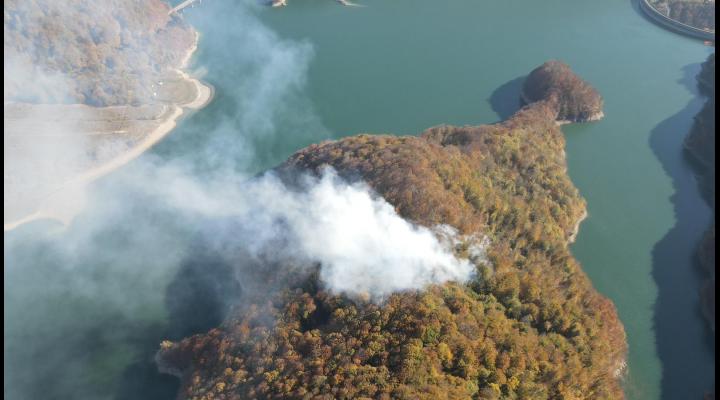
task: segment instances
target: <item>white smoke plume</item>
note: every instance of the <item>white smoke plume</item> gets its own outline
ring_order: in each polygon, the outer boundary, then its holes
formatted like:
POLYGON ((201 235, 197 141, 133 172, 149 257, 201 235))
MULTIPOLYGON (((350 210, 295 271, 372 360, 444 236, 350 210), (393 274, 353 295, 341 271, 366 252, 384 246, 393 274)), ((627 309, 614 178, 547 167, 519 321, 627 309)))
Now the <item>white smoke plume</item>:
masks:
POLYGON ((430 284, 437 284, 452 280, 465 281, 470 278, 473 268, 469 261, 457 259, 448 248, 443 246, 434 234, 427 228, 415 226, 402 219, 388 203, 381 198, 371 198, 368 188, 362 185, 349 186, 338 182, 333 172, 329 171, 305 194, 287 204, 274 204, 273 212, 278 212, 287 219, 302 253, 321 263, 320 278, 333 291, 355 295, 369 294, 374 299, 383 298, 396 291, 423 288, 430 284))
MULTIPOLYGON (((278 134, 278 120, 286 119, 284 126, 314 130, 319 124, 310 112, 296 112, 297 102, 292 99, 303 88, 313 51, 308 43, 282 40, 275 33, 263 26, 251 11, 258 5, 243 4, 234 16, 233 23, 241 27, 227 35, 235 47, 232 62, 222 63, 214 72, 222 76, 233 76, 239 94, 233 97, 235 108, 218 116, 216 128, 206 135, 206 145, 197 147, 197 153, 215 170, 199 172, 193 168, 192 160, 147 158, 136 162, 131 173, 120 172, 114 186, 104 186, 103 203, 125 198, 129 190, 145 194, 165 204, 166 212, 175 212, 179 219, 190 218, 187 224, 198 223, 204 218, 230 217, 242 221, 247 233, 235 239, 252 248, 264 249, 280 235, 290 244, 282 250, 286 257, 321 263, 320 277, 331 291, 353 295, 368 295, 374 299, 382 299, 394 291, 416 289, 450 280, 467 281, 473 268, 468 262, 458 260, 447 245, 443 245, 429 229, 415 226, 405 221, 381 198, 371 195, 367 186, 345 184, 330 170, 317 180, 305 177, 302 192, 290 190, 271 174, 259 179, 247 179, 247 173, 241 172, 247 159, 262 157, 252 141, 253 137, 272 137, 278 134), (285 227, 281 232, 270 228, 280 219, 285 227)), ((76 152, 64 151, 66 164, 84 158, 87 151, 85 143, 66 140, 63 144, 76 152)), ((208 51, 227 52, 226 41, 207 42, 208 51)), ((35 163, 46 157, 42 154, 28 154, 23 161, 35 163)), ((227 26, 216 22, 204 26, 227 31, 227 26)), ((126 211, 126 204, 114 202, 118 214, 126 211)), ((27 148, 43 149, 43 142, 35 137, 38 144, 27 148)), ((6 80, 17 81, 17 77, 6 72, 6 80)), ((42 128, 58 130, 61 123, 42 128)), ((41 176, 51 176, 55 167, 41 176)), ((62 87, 55 85, 54 92, 61 92, 62 87)), ((103 226, 101 217, 94 225, 103 226)), ((34 169, 16 168, 20 172, 34 169)), ((64 130, 72 132, 72 125, 64 130)))
POLYGON ((71 86, 68 77, 61 73, 56 71, 46 71, 33 64, 27 57, 15 56, 11 55, 4 56, 4 103, 9 102, 19 97, 20 99, 27 98, 39 103, 65 103, 70 101, 69 95, 71 86))
POLYGON ((172 182, 172 185, 153 185, 143 190, 155 192, 154 197, 165 199, 168 207, 189 220, 223 217, 238 221, 242 228, 234 232, 232 240, 243 245, 254 255, 274 253, 276 259, 289 259, 320 264, 320 278, 330 291, 355 296, 368 296, 375 300, 380 300, 397 291, 418 289, 448 281, 466 281, 470 278, 474 269, 471 263, 457 258, 451 251, 457 234, 445 227, 443 241, 430 229, 412 224, 398 215, 392 206, 361 183, 349 184, 341 180, 331 168, 325 169, 319 178, 306 175, 301 178, 300 189, 290 188, 272 173, 242 183, 237 176, 226 175, 220 180, 202 181, 169 168, 157 169, 154 180, 160 178, 157 182, 172 182), (272 248, 279 240, 285 244, 282 248, 272 248))
MULTIPOLYGON (((138 398, 146 394, 144 386, 125 396, 114 393, 139 385, 119 380, 132 361, 142 364, 147 345, 152 353, 168 334, 157 327, 173 317, 166 307, 168 288, 192 253, 192 237, 208 220, 225 218, 239 221, 241 229, 232 232, 214 231, 216 243, 235 243, 253 255, 273 253, 276 261, 289 260, 320 264, 320 279, 329 291, 381 301, 393 292, 420 289, 432 284, 471 279, 474 269, 470 262, 455 257, 452 250, 460 238, 447 226, 438 230, 417 226, 401 218, 392 206, 363 184, 344 183, 330 169, 318 177, 304 177, 297 187, 289 187, 273 174, 251 178, 258 170, 273 166, 299 148, 331 136, 312 109, 304 87, 313 52, 311 44, 281 38, 260 21, 254 0, 234 2, 205 2, 186 18, 211 40, 201 40, 199 53, 219 62, 201 66, 216 80, 217 102, 184 122, 159 145, 164 149, 144 155, 88 186, 86 207, 65 230, 49 233, 46 224, 24 226, 5 234, 5 333, 6 397, 13 399, 36 398, 138 398), (277 147, 292 148, 278 152, 277 147)), ((53 74, 46 79, 44 101, 61 101, 65 90, 53 74)), ((62 154, 84 153, 88 144, 76 139, 65 139, 63 146, 75 146, 62 154)), ((25 162, 47 158, 46 145, 38 144, 25 162)), ((25 74, 15 68, 5 75, 6 82, 27 82, 25 74)), ((23 164, 17 164, 15 178, 25 176, 23 164)), ((69 165, 60 165, 50 171, 65 170, 69 165)), ((199 283, 191 280, 188 291, 199 283)), ((482 245, 475 255, 483 255, 482 245)), ((218 246, 217 251, 233 250, 218 246)))

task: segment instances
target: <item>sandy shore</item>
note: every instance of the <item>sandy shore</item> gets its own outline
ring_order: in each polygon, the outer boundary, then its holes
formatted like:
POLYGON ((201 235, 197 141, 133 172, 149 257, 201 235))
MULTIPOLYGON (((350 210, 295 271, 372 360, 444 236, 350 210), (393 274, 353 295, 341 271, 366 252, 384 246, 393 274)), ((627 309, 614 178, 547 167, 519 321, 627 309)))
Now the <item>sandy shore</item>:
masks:
POLYGON ((4 221, 4 230, 9 231, 25 223, 45 218, 56 219, 67 225, 77 213, 79 206, 74 204, 68 207, 71 202, 60 200, 79 190, 92 181, 111 172, 133 160, 159 142, 177 126, 178 119, 188 112, 203 108, 212 100, 214 93, 212 86, 203 83, 197 79, 191 77, 183 70, 198 47, 199 35, 196 31, 194 44, 188 51, 177 71, 184 79, 190 82, 195 86, 196 92, 195 98, 188 102, 175 104, 168 104, 164 106, 162 122, 132 147, 118 156, 96 167, 90 169, 64 182, 45 196, 39 209, 25 216, 9 221, 4 221))
POLYGON ((570 235, 568 239, 568 245, 574 243, 578 235, 581 223, 588 217, 588 214, 586 209, 584 209, 583 212, 576 222, 570 235))
POLYGON ((185 109, 194 110, 202 108, 208 104, 212 99, 214 92, 211 86, 207 86, 196 79, 189 77, 185 72, 178 70, 181 75, 195 85, 197 96, 191 101, 187 103, 176 105, 168 105, 167 116, 163 122, 141 141, 128 151, 104 164, 98 167, 92 169, 78 176, 67 182, 66 184, 87 183, 104 175, 118 168, 139 156, 161 140, 176 127, 178 119, 186 113, 185 109))

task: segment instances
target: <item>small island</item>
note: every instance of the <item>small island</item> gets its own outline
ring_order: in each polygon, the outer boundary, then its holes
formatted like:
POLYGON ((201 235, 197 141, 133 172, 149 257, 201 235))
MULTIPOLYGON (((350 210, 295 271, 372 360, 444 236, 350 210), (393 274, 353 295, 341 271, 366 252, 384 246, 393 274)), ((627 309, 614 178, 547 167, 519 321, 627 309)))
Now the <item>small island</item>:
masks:
POLYGON ((557 109, 556 121, 561 124, 570 123, 596 121, 603 118, 603 101, 601 96, 593 87, 573 73, 567 64, 557 61, 549 61, 531 72, 524 84, 521 95, 522 101, 526 104, 542 101, 548 102, 553 109, 557 109))

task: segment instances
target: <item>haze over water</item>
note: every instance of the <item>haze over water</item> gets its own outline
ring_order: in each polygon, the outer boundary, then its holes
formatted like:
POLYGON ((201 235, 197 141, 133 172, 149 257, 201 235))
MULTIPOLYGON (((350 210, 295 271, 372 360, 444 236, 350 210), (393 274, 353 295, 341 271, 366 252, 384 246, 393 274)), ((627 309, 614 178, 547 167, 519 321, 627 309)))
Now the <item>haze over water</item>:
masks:
MULTIPOLYGON (((479 124, 501 121, 517 109, 519 90, 523 76, 548 59, 558 58, 598 89, 605 99, 605 119, 597 123, 564 126, 570 177, 588 203, 589 218, 584 221, 572 250, 598 290, 615 302, 628 336, 629 352, 626 392, 628 399, 699 399, 712 385, 714 370, 714 344, 701 317, 698 302, 699 275, 692 264, 692 252, 711 215, 698 193, 688 165, 682 157, 681 144, 704 100, 698 98, 694 77, 711 49, 698 42, 661 29, 644 18, 632 1, 553 0, 542 2, 511 0, 362 0, 363 7, 341 7, 331 0, 291 0, 289 7, 257 10, 262 20, 282 38, 311 47, 306 85, 291 94, 293 108, 284 110, 270 134, 232 133, 222 139, 254 148, 253 155, 239 154, 244 172, 255 173, 276 165, 307 144, 360 133, 416 134, 436 124, 479 124)), ((198 144, 215 140, 207 134, 218 129, 219 117, 233 109, 243 92, 253 88, 243 82, 242 46, 231 40, 233 28, 204 17, 225 7, 230 0, 207 0, 200 6, 186 11, 185 16, 202 34, 194 67, 207 70, 203 79, 215 86, 217 96, 210 106, 185 120, 153 153, 165 158, 193 157, 198 144)), ((161 292, 152 308, 136 318, 163 321, 161 292)), ((149 277, 148 287, 163 288, 171 277, 159 273, 149 277)), ((117 348, 133 347, 129 334, 115 339, 117 348)), ((137 256, 122 261, 140 264, 143 257, 137 256)), ((181 240, 164 237, 168 247, 181 240)), ((114 361, 130 363, 120 355, 114 361)), ((101 260, 120 265, 122 260, 101 260)))

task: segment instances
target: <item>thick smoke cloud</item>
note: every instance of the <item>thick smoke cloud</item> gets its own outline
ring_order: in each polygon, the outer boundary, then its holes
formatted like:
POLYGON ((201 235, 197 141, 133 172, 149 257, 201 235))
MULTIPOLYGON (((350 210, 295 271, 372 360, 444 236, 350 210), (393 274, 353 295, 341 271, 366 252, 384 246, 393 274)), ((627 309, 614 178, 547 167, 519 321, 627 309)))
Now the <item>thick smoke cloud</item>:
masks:
POLYGON ((291 197, 282 195, 288 191, 274 180, 264 183, 256 197, 261 213, 269 213, 265 218, 285 221, 290 231, 290 242, 300 255, 320 263, 320 278, 331 291, 353 295, 368 295, 375 299, 381 299, 396 291, 422 288, 430 284, 452 280, 463 281, 469 279, 473 268, 469 262, 459 260, 437 238, 429 229, 412 225, 398 216, 393 207, 382 199, 371 197, 369 189, 362 185, 349 185, 340 181, 331 170, 327 170, 318 181, 306 178, 307 191, 291 197))
MULTIPOLYGON (((114 184, 101 186, 100 201, 115 204, 117 214, 126 213, 127 206, 112 199, 125 199, 128 192, 133 191, 155 199, 167 213, 174 213, 189 226, 210 218, 230 217, 243 221, 248 232, 234 240, 259 248, 265 247, 279 234, 290 244, 284 248, 287 257, 321 263, 320 276, 330 290, 353 295, 364 294, 378 300, 397 290, 418 289, 432 283, 468 279, 471 269, 469 263, 457 260, 429 229, 413 226, 397 215, 389 204, 371 196, 368 187, 343 183, 330 171, 318 180, 304 179, 302 193, 290 190, 270 175, 257 179, 248 179, 246 162, 262 155, 256 141, 279 136, 293 136, 292 132, 280 132, 280 128, 323 130, 313 113, 297 99, 301 96, 313 51, 309 43, 285 41, 261 23, 255 15, 259 6, 253 2, 235 6, 231 25, 238 27, 226 33, 228 40, 203 42, 206 51, 233 52, 231 62, 221 63, 213 75, 230 76, 237 89, 230 99, 234 107, 220 114, 215 129, 204 134, 208 141, 196 149, 193 158, 166 158, 146 157, 136 162, 131 171, 119 171, 114 184), (269 229, 278 219, 283 221, 285 231, 269 229), (208 168, 196 169, 198 154, 208 168)), ((89 145, 76 140, 62 143, 72 149, 60 153, 71 156, 54 162, 44 175, 50 175, 65 164, 76 162, 90 152, 89 145)), ((197 23, 211 30, 205 34, 216 35, 215 29, 228 30, 228 26, 212 19, 229 10, 217 5, 197 23)), ((27 155, 22 161, 36 163, 48 158, 42 152, 27 155)), ((98 226, 87 232, 103 230, 104 218, 98 218, 91 223, 98 226)), ((44 149, 42 141, 28 148, 44 149)), ((63 129, 72 132, 72 126, 63 129)), ((62 88, 54 86, 53 92, 62 88)))
MULTIPOLYGON (((216 103, 184 122, 155 150, 88 186, 85 207, 66 228, 44 223, 21 227, 5 235, 5 393, 8 399, 39 398, 174 398, 174 391, 151 392, 132 375, 138 370, 158 381, 152 357, 160 341, 175 334, 162 327, 170 317, 164 303, 169 283, 178 276, 184 262, 193 257, 193 244, 200 231, 214 252, 231 262, 239 245, 246 257, 275 261, 293 260, 303 265, 319 263, 322 284, 335 293, 381 300, 395 291, 421 289, 429 284, 470 279, 473 269, 469 262, 455 257, 452 250, 460 238, 448 227, 423 228, 403 220, 388 203, 361 184, 344 183, 330 169, 318 177, 305 176, 292 186, 271 173, 254 178, 254 174, 280 162, 296 148, 330 137, 303 92, 314 49, 307 43, 282 39, 260 22, 256 2, 207 2, 186 16, 209 40, 201 40, 198 58, 214 60, 203 67, 217 89, 216 103), (239 228, 229 231, 206 229, 210 220, 233 219, 239 228)), ((84 139, 65 141, 69 153, 81 157, 88 151, 84 139)), ((49 101, 63 98, 61 80, 42 95, 49 101)), ((246 289, 253 282, 239 272, 234 276, 246 289)), ((36 151, 26 161, 30 163, 46 156, 46 151, 36 151)), ((22 81, 25 77, 6 73, 5 80, 22 81)), ((482 258, 484 244, 471 253, 482 258)))
POLYGON ((242 245, 244 252, 256 258, 269 255, 272 261, 292 260, 308 265, 320 263, 320 280, 331 292, 356 296, 368 296, 375 300, 381 300, 396 291, 421 289, 430 284, 469 280, 473 270, 472 263, 453 256, 452 249, 457 236, 450 227, 441 227, 441 236, 427 228, 414 225, 400 217, 392 206, 362 183, 350 184, 343 181, 329 167, 318 177, 302 175, 297 185, 288 186, 273 173, 242 182, 238 176, 222 174, 213 179, 200 180, 171 166, 155 167, 151 180, 158 183, 139 189, 157 198, 164 199, 166 208, 186 221, 198 221, 222 218, 238 221, 240 226, 234 230, 231 238, 217 238, 221 243, 228 240, 242 245), (173 182, 165 186, 160 182, 173 182))
POLYGON ((48 71, 36 66, 26 57, 11 54, 4 57, 4 102, 15 100, 24 100, 41 103, 64 103, 72 101, 69 97, 71 85, 67 76, 57 71, 48 71))

